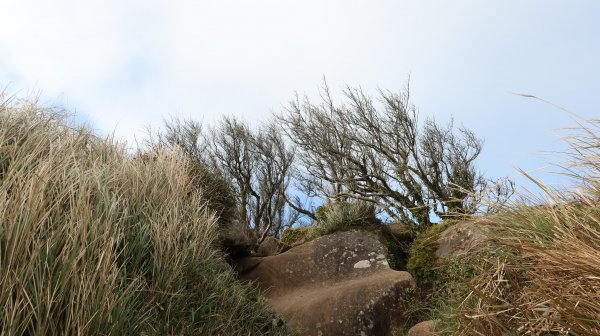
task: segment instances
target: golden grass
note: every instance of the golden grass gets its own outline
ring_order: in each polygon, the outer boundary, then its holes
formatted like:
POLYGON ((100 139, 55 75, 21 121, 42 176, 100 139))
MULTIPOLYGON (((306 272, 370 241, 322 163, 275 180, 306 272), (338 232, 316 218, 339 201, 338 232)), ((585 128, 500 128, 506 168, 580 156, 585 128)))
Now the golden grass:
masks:
POLYGON ((191 183, 186 164, 177 153, 159 152, 150 159, 126 153, 123 145, 108 139, 99 139, 85 128, 68 127, 65 114, 41 107, 30 101, 10 99, 0 94, 0 335, 155 335, 179 334, 216 335, 283 334, 283 329, 273 327, 274 314, 265 306, 255 290, 237 283, 229 267, 215 250, 217 236, 215 215, 206 209, 202 190, 191 183))
POLYGON ((477 266, 476 276, 470 280, 469 288, 455 316, 458 320, 449 333, 464 335, 600 335, 600 142, 599 121, 593 121, 576 131, 575 135, 568 138, 571 149, 568 162, 560 166, 562 173, 574 182, 570 189, 549 187, 540 181, 536 181, 543 191, 543 200, 532 196, 525 196, 501 214, 495 217, 495 235, 500 247, 500 253, 488 253, 477 266))

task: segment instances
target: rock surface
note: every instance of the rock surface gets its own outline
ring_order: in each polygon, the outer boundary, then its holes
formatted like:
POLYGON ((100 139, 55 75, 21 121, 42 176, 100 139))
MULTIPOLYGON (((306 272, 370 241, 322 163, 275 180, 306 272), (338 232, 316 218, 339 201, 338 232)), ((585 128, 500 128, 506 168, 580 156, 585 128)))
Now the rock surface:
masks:
POLYGON ((436 252, 436 257, 440 259, 446 259, 466 254, 476 250, 480 250, 490 243, 490 239, 485 233, 485 225, 489 223, 485 218, 473 221, 468 221, 455 224, 451 226, 440 234, 438 241, 438 248, 436 252))
POLYGON ((414 326, 408 331, 407 336, 436 336, 435 329, 437 322, 436 320, 427 320, 429 321, 424 321, 419 323, 414 326))
POLYGON ((386 260, 386 249, 373 234, 361 231, 337 232, 319 238, 275 256, 247 258, 240 260, 236 266, 242 279, 254 281, 263 291, 268 301, 287 323, 302 335, 386 335, 391 325, 402 316, 402 300, 406 289, 415 285, 410 273, 391 270, 386 260))

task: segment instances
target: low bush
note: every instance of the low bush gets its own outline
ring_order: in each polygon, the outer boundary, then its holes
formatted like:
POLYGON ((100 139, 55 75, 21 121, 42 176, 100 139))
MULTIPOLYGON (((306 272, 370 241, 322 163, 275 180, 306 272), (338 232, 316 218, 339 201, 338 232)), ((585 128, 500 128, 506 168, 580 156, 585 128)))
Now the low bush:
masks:
POLYGON ((4 101, 0 102, 0 321, 0 333, 4 335, 147 335, 187 334, 211 335, 286 334, 285 329, 273 326, 274 314, 264 303, 256 291, 236 281, 230 268, 214 247, 218 228, 217 219, 205 204, 207 193, 192 182, 185 160, 172 153, 158 151, 152 160, 135 160, 127 153, 124 145, 97 138, 86 129, 69 127, 65 115, 26 101, 4 101))

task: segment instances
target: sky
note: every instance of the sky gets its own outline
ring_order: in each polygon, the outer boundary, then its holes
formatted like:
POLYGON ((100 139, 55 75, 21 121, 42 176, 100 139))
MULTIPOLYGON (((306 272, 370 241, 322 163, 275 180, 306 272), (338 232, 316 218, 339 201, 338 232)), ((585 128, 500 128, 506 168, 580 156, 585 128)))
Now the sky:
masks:
MULTIPOLYGON (((422 119, 433 117, 442 122, 454 119, 455 124, 467 127, 484 139, 485 145, 478 162, 480 169, 490 177, 510 176, 522 185, 525 180, 517 175, 517 167, 540 177, 550 161, 556 161, 547 153, 564 149, 561 129, 575 125, 572 115, 552 105, 557 105, 584 118, 597 117, 600 104, 600 19, 600 0, 507 0, 503 1, 465 0, 364 1, 356 0, 287 1, 283 0, 232 1, 76 0, 35 1, 29 0, 0 0, 0 87, 17 96, 38 95, 42 104, 63 106, 91 125, 99 134, 112 134, 130 141, 143 138, 146 127, 161 127, 163 119, 175 116, 194 119, 210 124, 224 115, 238 116, 256 125, 282 109, 297 91, 315 99, 324 76, 332 90, 339 92, 346 85, 362 87, 366 92, 375 94, 378 89, 401 91, 410 77, 411 95, 422 119), (553 104, 522 97, 514 93, 532 94, 553 104)), ((559 183, 561 179, 545 176, 547 181, 559 183)))

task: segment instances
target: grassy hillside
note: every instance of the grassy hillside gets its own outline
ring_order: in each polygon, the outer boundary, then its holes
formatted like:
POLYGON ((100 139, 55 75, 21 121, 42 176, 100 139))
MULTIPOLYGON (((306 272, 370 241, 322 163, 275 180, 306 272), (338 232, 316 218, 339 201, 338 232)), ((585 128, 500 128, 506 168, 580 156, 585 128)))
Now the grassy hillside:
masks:
POLYGON ((525 196, 511 207, 504 215, 497 218, 496 238, 507 253, 492 259, 487 268, 475 278, 479 292, 477 304, 467 308, 463 316, 474 316, 463 328, 474 328, 484 333, 498 334, 518 329, 522 333, 541 334, 600 335, 600 141, 599 122, 593 121, 568 138, 571 149, 568 160, 559 166, 561 173, 574 183, 566 188, 549 187, 540 181, 536 181, 543 191, 542 197, 525 196))
POLYGON ((128 154, 123 145, 96 137, 86 128, 72 128, 67 124, 65 115, 27 101, 5 100, 0 98, 0 335, 227 335, 286 334, 285 330, 273 326, 274 313, 268 309, 254 290, 236 281, 229 267, 215 248, 217 236, 216 218, 205 206, 203 190, 191 183, 185 163, 175 153, 159 152, 151 157, 128 154))
MULTIPOLYGON (((430 318, 441 318, 438 330, 442 335, 600 335, 600 122, 592 121, 567 139, 571 146, 567 161, 557 166, 564 179, 572 181, 571 185, 559 188, 546 185, 541 181, 533 179, 541 189, 541 195, 526 194, 518 198, 497 215, 488 218, 494 244, 490 248, 445 262, 434 267, 434 289, 428 298, 426 310, 430 318)), ((427 255, 432 252, 422 248, 417 255, 427 255)))
MULTIPOLYGON (((70 126, 65 114, 25 100, 6 100, 0 97, 0 335, 285 335, 290 333, 273 321, 277 318, 254 289, 237 281, 219 249, 227 235, 227 220, 218 219, 213 209, 223 214, 228 203, 214 203, 215 185, 205 194, 203 175, 176 150, 153 149, 152 153, 128 153, 123 144, 96 137, 87 128, 70 126)), ((415 240, 410 268, 418 280, 425 278, 426 291, 412 301, 415 319, 440 318, 439 333, 453 335, 600 335, 600 122, 592 122, 569 139, 572 146, 568 161, 561 166, 562 174, 574 184, 566 188, 551 188, 537 181, 543 192, 541 197, 523 196, 489 219, 494 247, 442 264, 436 264, 434 238, 444 227, 435 226, 415 240)), ((304 239, 357 225, 374 216, 373 209, 355 204, 329 209, 323 207, 313 228, 287 232, 285 239, 304 239)))

